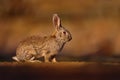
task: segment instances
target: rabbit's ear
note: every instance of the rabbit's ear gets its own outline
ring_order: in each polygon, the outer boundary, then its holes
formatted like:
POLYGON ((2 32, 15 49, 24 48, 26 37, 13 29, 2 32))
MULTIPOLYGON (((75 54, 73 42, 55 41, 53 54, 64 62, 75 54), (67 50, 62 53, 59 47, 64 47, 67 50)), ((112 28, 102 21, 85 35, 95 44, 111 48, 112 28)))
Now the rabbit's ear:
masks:
POLYGON ((59 27, 63 27, 61 25, 61 21, 58 15, 56 14, 54 14, 53 17, 53 24, 57 30, 61 28, 59 27))

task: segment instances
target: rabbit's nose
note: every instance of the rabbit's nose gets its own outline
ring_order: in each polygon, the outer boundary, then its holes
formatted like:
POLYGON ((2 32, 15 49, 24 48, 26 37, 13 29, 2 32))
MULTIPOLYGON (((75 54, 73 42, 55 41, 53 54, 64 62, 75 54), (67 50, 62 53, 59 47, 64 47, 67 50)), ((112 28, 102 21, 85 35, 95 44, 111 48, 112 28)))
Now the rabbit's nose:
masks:
POLYGON ((71 38, 73 37, 69 36, 69 41, 73 39, 71 38))

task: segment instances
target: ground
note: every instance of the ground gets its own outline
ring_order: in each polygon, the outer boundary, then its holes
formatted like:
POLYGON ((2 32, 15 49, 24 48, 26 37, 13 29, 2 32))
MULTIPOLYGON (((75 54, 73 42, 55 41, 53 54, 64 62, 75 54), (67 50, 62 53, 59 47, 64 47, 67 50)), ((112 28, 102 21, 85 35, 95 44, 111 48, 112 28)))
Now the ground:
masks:
POLYGON ((1 62, 0 65, 0 80, 31 80, 48 80, 46 79, 53 80, 120 80, 120 63, 111 63, 91 62, 65 62, 49 63, 24 63, 8 62, 1 62))

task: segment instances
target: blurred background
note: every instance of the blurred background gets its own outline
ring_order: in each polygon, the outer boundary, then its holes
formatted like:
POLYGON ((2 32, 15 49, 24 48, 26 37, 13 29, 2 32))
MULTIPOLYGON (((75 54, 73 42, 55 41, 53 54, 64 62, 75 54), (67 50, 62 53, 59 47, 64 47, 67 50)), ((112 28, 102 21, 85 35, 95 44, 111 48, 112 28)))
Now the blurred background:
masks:
POLYGON ((85 60, 112 61, 119 61, 120 55, 120 0, 68 0, 59 0, 61 1, 55 0, 46 0, 48 1, 42 0, 0 0, 0 61, 6 61, 6 60, 10 61, 12 56, 14 56, 16 48, 19 43, 19 41, 23 40, 24 38, 33 35, 48 35, 54 31, 54 28, 52 24, 52 16, 54 13, 58 13, 62 20, 62 25, 66 27, 71 33, 73 38, 70 42, 66 44, 62 52, 58 56, 60 61, 61 60, 85 60))

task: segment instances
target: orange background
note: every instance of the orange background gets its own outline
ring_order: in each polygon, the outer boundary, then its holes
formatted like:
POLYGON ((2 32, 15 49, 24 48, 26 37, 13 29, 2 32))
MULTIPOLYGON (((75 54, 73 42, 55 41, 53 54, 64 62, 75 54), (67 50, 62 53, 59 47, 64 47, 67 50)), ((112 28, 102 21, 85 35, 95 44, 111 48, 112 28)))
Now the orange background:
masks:
POLYGON ((32 35, 48 35, 54 31, 54 28, 52 24, 52 16, 54 13, 58 13, 62 20, 62 22, 63 26, 67 28, 71 33, 73 38, 69 43, 67 43, 62 52, 62 54, 76 56, 95 55, 116 56, 120 56, 120 5, 120 1, 118 0, 59 0, 46 0, 48 1, 42 0, 0 0, 0 50, 1 54, 0 55, 15 55, 15 51, 19 41, 23 40, 26 37, 32 35))

